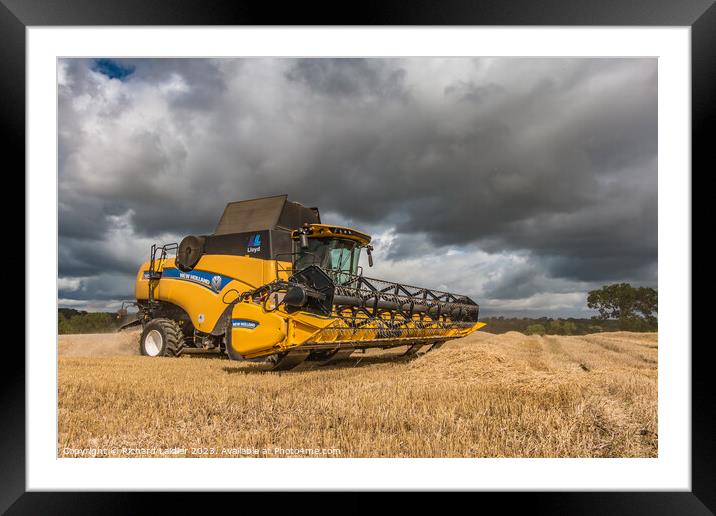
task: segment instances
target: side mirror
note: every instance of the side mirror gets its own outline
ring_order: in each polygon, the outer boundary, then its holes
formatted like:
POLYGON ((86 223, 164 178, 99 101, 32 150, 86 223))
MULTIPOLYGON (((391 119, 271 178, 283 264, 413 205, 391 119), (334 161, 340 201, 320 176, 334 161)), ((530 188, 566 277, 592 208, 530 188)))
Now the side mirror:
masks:
POLYGON ((117 311, 117 319, 121 319, 127 316, 127 309, 123 307, 117 311))
POLYGON ((301 233, 300 236, 300 244, 302 249, 306 249, 309 247, 308 238, 306 234, 305 233, 301 233))
POLYGON ((369 245, 365 248, 367 249, 367 253, 369 265, 369 267, 373 267, 373 262, 372 253, 373 247, 369 245))

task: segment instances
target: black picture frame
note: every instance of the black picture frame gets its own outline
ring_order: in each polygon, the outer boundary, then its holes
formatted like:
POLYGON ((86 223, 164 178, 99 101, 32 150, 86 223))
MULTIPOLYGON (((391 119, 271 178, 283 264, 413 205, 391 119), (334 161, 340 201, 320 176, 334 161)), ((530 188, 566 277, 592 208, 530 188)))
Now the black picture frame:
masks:
MULTIPOLYGON (((466 0, 361 3, 352 9, 338 9, 317 3, 295 2, 277 6, 267 2, 178 0, 0 0, 0 99, 6 163, 13 163, 15 168, 25 170, 25 30, 27 26, 196 25, 418 25, 691 26, 692 42, 692 170, 715 170, 707 127, 714 118, 714 99, 716 92, 716 8, 711 0, 553 0, 549 1, 499 0, 478 3, 466 0)), ((712 514, 716 509, 716 447, 711 433, 715 405, 707 340, 692 347, 692 488, 691 492, 481 493, 482 501, 498 502, 501 512, 528 505, 530 511, 564 514, 712 514)), ((147 509, 148 497, 162 505, 163 512, 172 512, 172 504, 185 514, 196 503, 205 503, 192 494, 25 492, 25 352, 37 352, 39 343, 26 342, 26 350, 8 342, 3 361, 10 365, 2 377, 2 432, 0 436, 0 510, 12 514, 55 514, 136 513, 147 509)), ((32 310, 33 292, 26 292, 26 310, 32 310)), ((692 212, 695 221, 699 212, 692 212)))

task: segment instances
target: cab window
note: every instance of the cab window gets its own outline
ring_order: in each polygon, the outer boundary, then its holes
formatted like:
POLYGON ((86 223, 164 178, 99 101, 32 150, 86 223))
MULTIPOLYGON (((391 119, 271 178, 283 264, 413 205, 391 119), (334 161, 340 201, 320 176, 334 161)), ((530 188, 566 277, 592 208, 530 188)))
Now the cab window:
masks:
POLYGON ((325 270, 333 272, 336 280, 340 283, 348 281, 351 275, 357 275, 360 247, 355 241, 345 239, 329 238, 308 238, 309 247, 303 250, 297 242, 297 257, 294 264, 296 271, 313 264, 318 265, 325 270))

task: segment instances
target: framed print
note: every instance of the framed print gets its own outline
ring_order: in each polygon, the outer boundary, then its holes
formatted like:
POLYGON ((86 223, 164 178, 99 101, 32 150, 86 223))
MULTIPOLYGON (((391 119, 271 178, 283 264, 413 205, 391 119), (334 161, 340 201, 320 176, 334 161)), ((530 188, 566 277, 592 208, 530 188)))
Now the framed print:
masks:
POLYGON ((715 505, 711 427, 712 402, 704 345, 692 344, 692 168, 705 168, 710 156, 705 133, 712 107, 715 9, 710 2, 589 4, 564 3, 551 12, 524 1, 489 7, 452 2, 404 7, 389 2, 349 20, 292 8, 275 14, 247 5, 95 4, 4 1, 0 9, 3 36, 2 85, 8 151, 26 172, 26 349, 11 348, 5 391, 2 508, 12 514, 55 511, 90 512, 142 508, 140 496, 116 491, 476 491, 550 512, 709 513, 715 505))

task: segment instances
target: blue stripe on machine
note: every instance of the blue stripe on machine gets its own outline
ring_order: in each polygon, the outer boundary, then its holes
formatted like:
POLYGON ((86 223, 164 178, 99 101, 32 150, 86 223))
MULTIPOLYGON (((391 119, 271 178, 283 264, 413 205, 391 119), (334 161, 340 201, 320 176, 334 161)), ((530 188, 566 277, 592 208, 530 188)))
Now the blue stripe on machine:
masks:
POLYGON ((229 283, 233 278, 228 277, 208 271, 194 270, 187 272, 183 272, 176 268, 165 268, 162 272, 162 279, 173 279, 192 282, 205 287, 215 292, 221 291, 223 287, 229 283))
POLYGON ((249 320, 241 319, 232 319, 232 328, 236 328, 255 329, 259 324, 258 322, 249 320))

